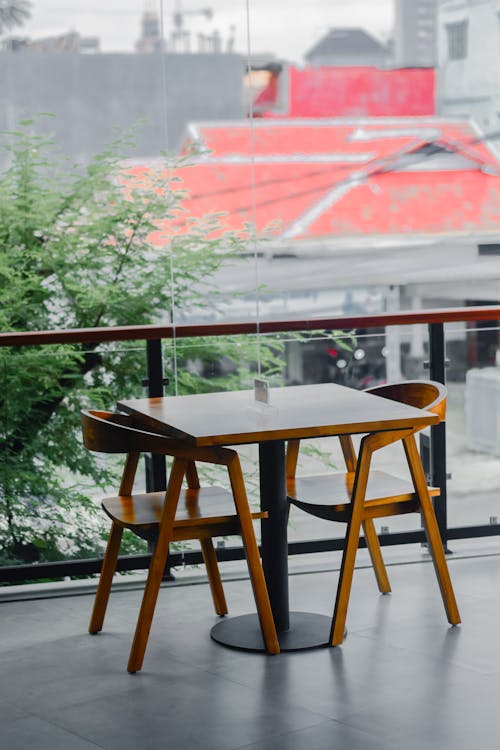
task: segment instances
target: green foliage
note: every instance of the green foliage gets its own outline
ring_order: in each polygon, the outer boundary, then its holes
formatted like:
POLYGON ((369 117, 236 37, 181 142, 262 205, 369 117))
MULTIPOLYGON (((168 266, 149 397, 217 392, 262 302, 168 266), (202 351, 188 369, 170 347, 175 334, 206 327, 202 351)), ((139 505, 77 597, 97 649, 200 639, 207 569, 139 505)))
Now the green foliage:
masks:
MULTIPOLYGON (((24 121, 17 131, 3 135, 7 163, 0 181, 0 330, 16 331, 145 324, 171 319, 175 310, 217 305, 217 292, 211 280, 215 271, 239 250, 242 242, 227 234, 214 240, 217 216, 192 225, 188 234, 151 245, 151 232, 167 231, 161 222, 179 216, 181 195, 171 177, 173 165, 166 162, 159 169, 130 174, 121 165, 128 146, 128 138, 120 138, 84 168, 66 163, 46 138, 34 134, 32 121, 24 121)), ((142 395, 141 381, 146 371, 144 342, 107 345, 72 345, 0 349, 0 547, 4 559, 51 559, 55 557, 94 554, 102 547, 102 530, 95 517, 97 487, 116 490, 115 471, 88 453, 80 443, 79 410, 88 405, 112 409, 118 397, 142 395)), ((166 372, 177 367, 179 393, 237 387, 249 377, 247 364, 258 356, 251 338, 184 341, 177 352, 170 343, 165 345, 166 372), (231 367, 215 371, 222 357, 231 367)), ((274 347, 261 347, 262 360, 271 375, 278 371, 274 347)))
POLYGON ((23 24, 31 15, 31 3, 27 0, 0 0, 0 34, 2 32, 23 24))

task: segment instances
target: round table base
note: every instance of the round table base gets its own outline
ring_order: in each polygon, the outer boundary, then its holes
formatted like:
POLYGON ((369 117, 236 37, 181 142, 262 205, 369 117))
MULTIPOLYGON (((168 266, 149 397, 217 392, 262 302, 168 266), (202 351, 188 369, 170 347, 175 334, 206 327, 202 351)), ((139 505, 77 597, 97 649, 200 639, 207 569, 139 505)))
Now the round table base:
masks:
MULTIPOLYGON (((313 613, 301 612, 290 612, 290 628, 286 631, 278 633, 281 651, 297 651, 328 646, 331 624, 331 618, 327 616, 313 613)), ((223 620, 213 627, 210 634, 213 640, 232 648, 253 651, 266 651, 257 614, 249 614, 223 620)))

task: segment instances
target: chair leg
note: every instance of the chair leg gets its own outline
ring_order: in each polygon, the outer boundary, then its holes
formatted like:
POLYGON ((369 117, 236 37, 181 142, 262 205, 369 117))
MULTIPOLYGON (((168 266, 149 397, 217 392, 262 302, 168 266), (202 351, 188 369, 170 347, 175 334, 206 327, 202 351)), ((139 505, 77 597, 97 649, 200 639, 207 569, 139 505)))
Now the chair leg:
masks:
POLYGON ((391 593, 391 588, 387 572, 382 555, 379 541, 372 518, 363 520, 363 527, 364 535, 379 589, 381 593, 386 594, 391 593))
POLYGON ((361 526, 363 519, 363 509, 371 457, 371 451, 362 445, 368 439, 364 437, 359 454, 355 481, 353 491, 351 516, 348 524, 342 560, 330 637, 330 646, 337 646, 343 642, 347 612, 352 582, 361 526))
POLYGON ((455 625, 460 624, 461 620, 450 577, 439 529, 429 493, 417 446, 413 435, 404 440, 404 446, 414 485, 419 499, 422 517, 429 547, 449 623, 455 625))
POLYGON ((123 528, 113 522, 111 528, 108 540, 106 552, 104 557, 98 586, 94 602, 93 609, 89 625, 89 633, 96 634, 102 630, 105 615, 113 578, 115 571, 123 532, 123 528))
POLYGON ((159 528, 158 539, 151 560, 148 575, 127 668, 130 674, 141 670, 159 590, 167 559, 170 541, 172 536, 174 520, 183 479, 185 473, 187 461, 182 459, 175 459, 171 471, 159 528))
POLYGON ((212 539, 209 538, 205 539, 200 539, 200 543, 212 595, 216 614, 222 616, 227 614, 228 610, 215 551, 212 539))
POLYGON ((248 568, 264 641, 268 653, 275 654, 280 652, 280 648, 260 556, 255 534, 242 473, 237 456, 228 466, 229 474, 236 508, 241 528, 242 539, 246 554, 248 568))

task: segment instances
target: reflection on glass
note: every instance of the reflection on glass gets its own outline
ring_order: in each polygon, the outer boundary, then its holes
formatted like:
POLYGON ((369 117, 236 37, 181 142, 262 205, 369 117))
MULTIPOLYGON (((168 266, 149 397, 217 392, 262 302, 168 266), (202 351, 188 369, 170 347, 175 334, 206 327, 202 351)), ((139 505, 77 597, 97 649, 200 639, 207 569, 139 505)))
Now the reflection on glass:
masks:
MULTIPOLYGON (((165 346, 165 361, 173 392, 249 386, 255 373, 281 384, 333 381, 360 389, 388 380, 425 377, 428 346, 426 326, 359 329, 348 323, 342 333, 329 330, 280 339, 260 336, 260 322, 265 319, 346 317, 445 306, 498 303, 500 239, 499 83, 488 73, 499 68, 498 20, 495 2, 462 2, 459 15, 453 3, 430 3, 425 0, 347 0, 340 2, 281 0, 115 0, 58 2, 2 3, 0 63, 2 67, 0 126, 6 148, 0 155, 9 264, 29 247, 30 271, 39 268, 37 308, 13 290, 3 303, 22 298, 31 315, 2 317, 2 328, 98 326, 150 322, 256 321, 257 334, 242 341, 174 341, 165 346), (22 143, 35 171, 27 182, 31 203, 11 203, 22 191, 11 189, 12 145, 22 143), (77 182, 89 167, 95 181, 77 182), (62 261, 57 271, 46 266, 48 258, 62 261)), ((472 367, 498 366, 497 329, 470 332, 458 327, 447 334, 450 396, 450 459, 460 477, 466 429, 463 405, 466 372, 472 367)), ((457 499, 468 482, 450 481, 450 518, 468 503, 457 499)), ((125 388, 123 363, 113 363, 125 388)), ((97 366, 84 377, 102 377, 97 366)))
POLYGON ((498 475, 498 459, 500 455, 499 410, 500 382, 498 366, 499 332, 497 325, 469 324, 466 330, 462 329, 459 343, 456 330, 448 335, 454 347, 447 346, 450 372, 447 420, 447 468, 451 475, 448 485, 448 517, 450 527, 496 523, 494 518, 498 516, 498 493, 500 489, 500 479, 498 475))

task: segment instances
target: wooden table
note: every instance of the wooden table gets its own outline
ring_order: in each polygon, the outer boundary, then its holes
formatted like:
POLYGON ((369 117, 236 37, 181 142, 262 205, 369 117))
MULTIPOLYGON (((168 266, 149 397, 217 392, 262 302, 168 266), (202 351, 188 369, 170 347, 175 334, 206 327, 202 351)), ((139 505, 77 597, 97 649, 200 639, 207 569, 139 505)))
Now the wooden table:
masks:
MULTIPOLYGON (((330 383, 270 389, 270 406, 256 404, 253 391, 242 391, 126 400, 118 403, 119 408, 140 418, 142 425, 152 431, 184 438, 197 446, 232 445, 255 443, 259 445, 260 491, 261 508, 269 512, 269 518, 262 521, 261 549, 263 566, 280 643, 281 650, 298 650, 327 644, 331 622, 330 617, 311 613, 290 613, 288 593, 287 507, 285 469, 285 441, 291 438, 304 438, 374 432, 418 426, 423 427, 439 422, 437 416, 412 407, 339 385, 330 383)), ((223 620, 211 630, 213 638, 230 646, 253 650, 264 650, 257 614, 223 620)))

